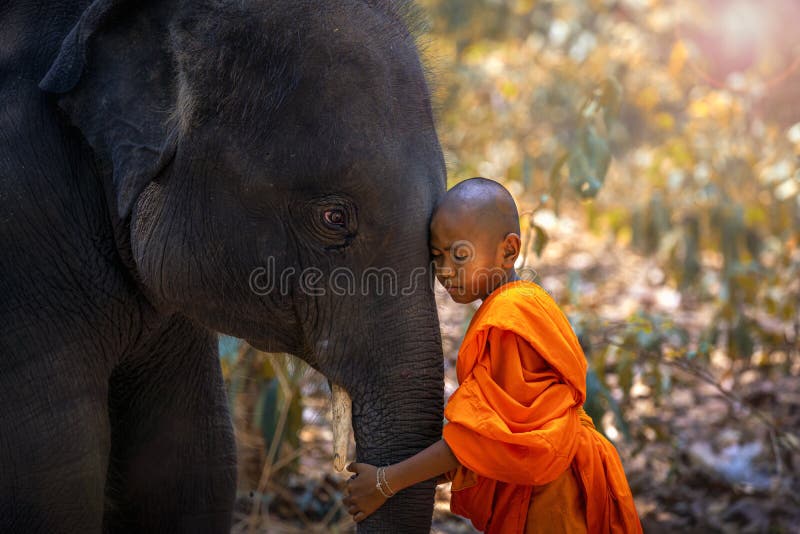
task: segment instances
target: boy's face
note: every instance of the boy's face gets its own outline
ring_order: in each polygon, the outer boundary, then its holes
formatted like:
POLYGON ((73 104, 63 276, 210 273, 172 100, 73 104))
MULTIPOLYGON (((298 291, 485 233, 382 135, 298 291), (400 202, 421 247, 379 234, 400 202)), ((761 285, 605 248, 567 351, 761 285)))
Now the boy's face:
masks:
POLYGON ((483 300, 497 287, 505 281, 508 269, 513 267, 513 260, 510 266, 504 266, 508 259, 504 257, 504 242, 480 227, 479 221, 465 213, 454 213, 450 211, 440 210, 435 213, 430 226, 431 234, 430 248, 435 265, 437 279, 447 290, 452 299, 456 302, 464 304, 479 299, 483 300))

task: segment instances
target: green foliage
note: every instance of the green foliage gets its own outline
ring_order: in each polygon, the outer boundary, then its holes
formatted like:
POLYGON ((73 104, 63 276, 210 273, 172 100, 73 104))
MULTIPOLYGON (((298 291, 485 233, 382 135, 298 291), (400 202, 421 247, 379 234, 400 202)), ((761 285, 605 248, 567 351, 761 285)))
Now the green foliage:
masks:
POLYGON ((607 79, 594 93, 592 97, 583 107, 580 114, 580 121, 575 140, 568 151, 569 183, 576 192, 584 199, 593 198, 597 195, 605 180, 611 160, 611 154, 608 140, 606 138, 619 110, 622 96, 621 86, 613 79, 607 79))
POLYGON ((299 447, 299 431, 302 426, 302 406, 300 402, 300 393, 295 383, 291 385, 291 396, 287 396, 282 389, 280 380, 276 377, 263 381, 253 417, 253 427, 260 431, 266 444, 270 444, 277 439, 279 443, 286 443, 294 448, 299 447), (281 425, 281 414, 284 409, 288 410, 285 422, 281 425))

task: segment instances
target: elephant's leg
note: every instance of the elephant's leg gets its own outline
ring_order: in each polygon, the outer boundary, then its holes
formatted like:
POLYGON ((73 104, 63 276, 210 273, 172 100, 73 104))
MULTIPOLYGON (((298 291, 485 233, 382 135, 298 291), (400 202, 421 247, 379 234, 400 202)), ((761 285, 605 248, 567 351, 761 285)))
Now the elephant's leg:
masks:
POLYGON ((107 415, 107 374, 78 362, 84 358, 73 352, 32 351, 26 354, 0 354, 8 358, 0 376, 0 532, 28 533, 99 533, 102 529, 104 492, 110 442, 110 433, 107 415))
POLYGON ((209 532, 229 533, 236 486, 236 458, 234 436, 224 390, 215 337, 183 320, 175 320, 144 353, 128 359, 114 371, 110 384, 109 402, 112 425, 112 450, 108 481, 105 527, 108 532, 192 533, 209 532))

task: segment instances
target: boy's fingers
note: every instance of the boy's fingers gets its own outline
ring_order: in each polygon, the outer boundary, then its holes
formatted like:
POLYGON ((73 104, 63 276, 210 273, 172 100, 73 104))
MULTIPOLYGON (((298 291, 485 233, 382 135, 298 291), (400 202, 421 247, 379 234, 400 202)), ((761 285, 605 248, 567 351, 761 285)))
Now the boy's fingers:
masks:
POLYGON ((362 464, 354 462, 351 462, 346 468, 348 472, 352 472, 358 474, 362 468, 362 464))

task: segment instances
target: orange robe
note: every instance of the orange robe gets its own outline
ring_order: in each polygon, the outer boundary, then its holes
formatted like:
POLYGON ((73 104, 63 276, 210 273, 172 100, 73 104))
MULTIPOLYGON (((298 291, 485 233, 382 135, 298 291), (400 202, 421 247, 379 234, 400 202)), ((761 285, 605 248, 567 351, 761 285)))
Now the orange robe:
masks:
POLYGON ((443 437, 462 466, 447 476, 452 480, 451 511, 469 518, 477 529, 493 534, 508 534, 540 532, 638 533, 642 531, 624 471, 615 448, 595 428, 582 408, 586 393, 587 360, 567 319, 550 296, 535 283, 515 280, 502 286, 490 294, 473 316, 458 354, 457 371, 459 386, 446 405, 443 437))

